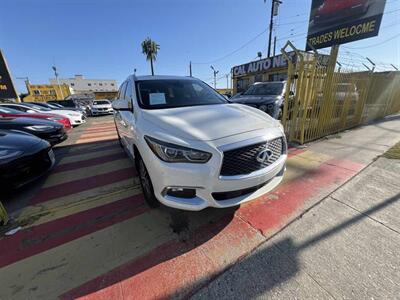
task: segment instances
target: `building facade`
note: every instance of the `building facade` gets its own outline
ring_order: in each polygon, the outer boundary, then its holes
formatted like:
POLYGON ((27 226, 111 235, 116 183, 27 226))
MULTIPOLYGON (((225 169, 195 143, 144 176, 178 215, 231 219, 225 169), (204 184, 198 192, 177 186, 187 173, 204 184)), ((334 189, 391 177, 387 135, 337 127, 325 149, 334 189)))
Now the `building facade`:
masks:
POLYGON ((25 102, 44 102, 52 100, 62 100, 71 95, 73 90, 66 84, 59 84, 61 85, 53 84, 31 84, 28 82, 25 83, 27 88, 28 94, 23 100, 25 102))
MULTIPOLYGON (((82 75, 75 75, 74 78, 69 78, 59 79, 59 83, 68 85, 69 87, 73 89, 74 93, 100 92, 114 92, 118 90, 118 88, 116 80, 102 79, 87 79, 82 75)), ((57 80, 55 78, 51 78, 50 81, 51 84, 57 84, 57 80)))

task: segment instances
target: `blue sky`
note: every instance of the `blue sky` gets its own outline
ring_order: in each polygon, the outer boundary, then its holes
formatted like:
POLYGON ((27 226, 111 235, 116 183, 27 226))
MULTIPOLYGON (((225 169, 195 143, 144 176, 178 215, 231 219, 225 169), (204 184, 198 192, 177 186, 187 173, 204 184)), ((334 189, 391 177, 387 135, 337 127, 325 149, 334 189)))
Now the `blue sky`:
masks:
MULTIPOLYGON (((71 77, 75 74, 82 74, 89 78, 115 79, 120 83, 136 68, 138 74, 149 74, 150 68, 141 51, 140 43, 148 36, 160 44, 161 48, 155 66, 156 74, 188 75, 189 60, 193 61, 193 74, 209 83, 212 81, 211 63, 219 72, 220 77, 229 72, 232 66, 245 63, 256 58, 258 50, 266 54, 267 35, 266 29, 268 25, 270 0, 265 4, 263 0, 66 0, 2 0, 2 16, 0 20, 0 47, 5 54, 14 78, 28 76, 32 83, 47 83, 52 74, 51 67, 55 61, 61 77, 71 77)), ((352 65, 352 60, 359 64, 366 56, 378 62, 400 64, 400 0, 387 0, 380 36, 362 41, 354 42, 341 47, 342 62, 352 65)), ((311 0, 283 0, 277 20, 276 33, 278 37, 278 49, 290 38, 301 50, 305 45, 305 36, 311 0)), ((15 80, 19 92, 26 91, 22 80, 15 80)), ((220 78, 217 87, 226 87, 226 78, 220 78)))

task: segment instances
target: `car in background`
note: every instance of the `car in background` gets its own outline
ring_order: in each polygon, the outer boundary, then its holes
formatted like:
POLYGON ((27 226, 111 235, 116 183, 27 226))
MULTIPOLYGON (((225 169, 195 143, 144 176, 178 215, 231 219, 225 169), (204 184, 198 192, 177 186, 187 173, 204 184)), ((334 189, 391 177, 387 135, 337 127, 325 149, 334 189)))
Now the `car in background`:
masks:
POLYGON ((50 121, 54 121, 59 123, 62 124, 67 132, 72 129, 72 126, 69 119, 66 117, 59 115, 54 114, 32 113, 27 113, 17 110, 3 106, 0 106, 0 117, 25 117, 41 119, 45 119, 50 121))
POLYGON ((150 206, 157 206, 160 202, 171 207, 188 210, 201 210, 207 207, 221 208, 235 206, 261 196, 275 188, 281 181, 284 175, 287 152, 286 140, 281 123, 259 110, 245 105, 231 103, 205 83, 192 77, 174 76, 139 76, 131 75, 121 85, 118 95, 118 100, 113 100, 114 118, 120 142, 124 149, 135 162, 145 199, 150 206))
POLYGON ((371 6, 371 0, 325 0, 318 8, 313 18, 314 25, 322 25, 337 22, 356 17, 356 16, 366 14, 371 6))
POLYGON ((20 187, 40 177, 53 167, 55 160, 54 154, 50 144, 44 140, 27 133, 19 131, 5 130, 0 129, 0 189, 3 191, 20 187))
POLYGON ((353 83, 338 83, 336 86, 335 99, 336 101, 340 101, 342 102, 348 99, 353 103, 358 101, 359 97, 359 93, 357 88, 355 84, 353 83))
POLYGON ((80 108, 79 109, 73 108, 66 108, 61 105, 56 105, 51 103, 43 102, 29 102, 31 103, 48 109, 53 110, 68 110, 80 112, 86 117, 86 111, 80 108))
POLYGON ((16 130, 26 132, 36 136, 47 141, 52 145, 58 144, 67 139, 68 136, 65 130, 63 125, 55 122, 42 119, 26 118, 4 117, 0 117, 0 129, 7 130, 16 130))
POLYGON ((61 100, 47 101, 48 104, 54 105, 58 107, 59 108, 76 111, 82 112, 86 117, 89 113, 89 106, 79 102, 77 100, 73 100, 69 99, 70 100, 61 100))
POLYGON ((243 104, 257 108, 262 111, 267 113, 271 116, 276 119, 280 119, 282 116, 286 87, 286 81, 280 82, 261 82, 255 83, 248 88, 244 93, 237 94, 229 99, 233 103, 238 103, 243 104))
POLYGON ((66 117, 69 119, 72 126, 76 126, 86 122, 86 118, 85 117, 82 113, 78 112, 71 111, 65 110, 53 110, 42 107, 28 102, 24 102, 22 103, 6 103, 0 104, 0 108, 1 107, 5 106, 6 107, 15 109, 23 112, 30 113, 38 113, 47 114, 52 113, 66 117))
POLYGON ((109 114, 113 114, 113 109, 110 101, 106 99, 102 99, 100 100, 94 100, 90 108, 90 112, 92 116, 95 116, 109 114))

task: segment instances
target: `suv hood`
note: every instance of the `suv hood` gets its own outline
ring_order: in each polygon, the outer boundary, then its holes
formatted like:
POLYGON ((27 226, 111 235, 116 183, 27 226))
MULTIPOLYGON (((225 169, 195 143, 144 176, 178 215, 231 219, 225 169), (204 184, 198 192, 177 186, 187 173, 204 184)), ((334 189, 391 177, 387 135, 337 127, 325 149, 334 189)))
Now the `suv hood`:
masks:
POLYGON ((278 126, 278 122, 266 114, 254 108, 238 104, 219 104, 215 105, 210 105, 152 110, 143 110, 143 119, 160 128, 172 135, 189 140, 194 140, 209 141, 261 129, 278 126))
POLYGON ((271 103, 282 98, 280 95, 266 95, 260 96, 244 95, 240 95, 229 100, 235 103, 252 104, 271 103))

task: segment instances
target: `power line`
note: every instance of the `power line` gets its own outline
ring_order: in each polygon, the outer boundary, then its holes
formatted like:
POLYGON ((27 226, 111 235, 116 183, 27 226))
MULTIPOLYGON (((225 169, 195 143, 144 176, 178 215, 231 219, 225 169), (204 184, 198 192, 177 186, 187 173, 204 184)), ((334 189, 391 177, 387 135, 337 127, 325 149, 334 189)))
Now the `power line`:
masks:
POLYGON ((206 62, 192 62, 192 64, 198 64, 196 65, 205 64, 210 64, 223 60, 228 57, 236 53, 251 43, 265 33, 266 33, 267 29, 265 29, 250 40, 235 50, 229 53, 224 56, 214 60, 206 62))
POLYGON ((400 32, 399 34, 397 34, 388 39, 378 43, 362 47, 346 47, 346 46, 343 48, 350 49, 362 49, 374 47, 379 46, 388 42, 400 36, 400 32))

